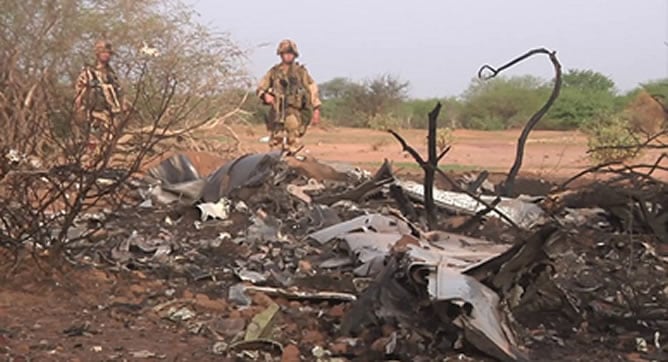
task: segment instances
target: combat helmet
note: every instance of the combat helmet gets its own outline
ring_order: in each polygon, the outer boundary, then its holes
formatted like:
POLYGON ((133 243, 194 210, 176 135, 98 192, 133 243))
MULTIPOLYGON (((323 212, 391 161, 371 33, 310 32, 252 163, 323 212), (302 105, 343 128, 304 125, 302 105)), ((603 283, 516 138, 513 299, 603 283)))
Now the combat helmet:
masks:
POLYGON ((111 54, 115 53, 113 52, 112 43, 106 40, 98 40, 95 44, 94 51, 95 49, 95 54, 98 55, 104 52, 108 52, 111 54))
POLYGON ((289 39, 283 39, 279 44, 277 48, 277 55, 279 55, 285 52, 291 52, 298 58, 299 54, 297 46, 295 42, 289 39))

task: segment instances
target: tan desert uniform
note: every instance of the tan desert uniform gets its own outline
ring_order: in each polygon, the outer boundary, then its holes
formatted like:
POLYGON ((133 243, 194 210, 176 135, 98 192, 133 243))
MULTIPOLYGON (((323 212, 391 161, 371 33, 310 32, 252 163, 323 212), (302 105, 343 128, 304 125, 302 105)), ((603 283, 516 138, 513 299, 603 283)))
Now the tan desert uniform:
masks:
MULTIPOLYGON (((261 80, 257 89, 257 94, 261 98, 268 93, 275 97, 275 103, 270 111, 266 125, 271 133, 271 147, 281 146, 290 150, 294 150, 298 147, 300 142, 299 138, 304 134, 310 122, 313 110, 321 106, 317 84, 310 75, 305 67, 299 63, 295 62, 291 64, 278 64, 272 67, 261 80)), ((277 51, 277 55, 289 51, 298 56, 298 51, 294 42, 286 40, 280 43, 277 51)))
MULTIPOLYGON (((106 137, 110 136, 109 130, 113 126, 112 122, 122 113, 123 93, 117 75, 111 66, 99 64, 95 66, 85 66, 78 78, 75 87, 76 97, 75 104, 80 108, 76 110, 82 115, 87 127, 90 127, 91 138, 88 143, 90 149, 96 151, 100 142, 106 137)), ((109 52, 113 54, 111 43, 104 41, 99 41, 95 46, 96 55, 102 52, 109 52)))

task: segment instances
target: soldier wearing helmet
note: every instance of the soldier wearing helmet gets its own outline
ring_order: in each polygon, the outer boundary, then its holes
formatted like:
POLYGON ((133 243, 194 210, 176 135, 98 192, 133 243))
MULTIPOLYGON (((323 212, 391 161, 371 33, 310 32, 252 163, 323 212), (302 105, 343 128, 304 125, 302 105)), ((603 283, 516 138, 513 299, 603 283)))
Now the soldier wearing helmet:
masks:
POLYGON ((277 53, 281 58, 281 62, 270 69, 258 84, 257 94, 265 105, 272 106, 266 121, 271 140, 269 145, 273 148, 279 146, 285 151, 295 152, 300 146, 300 138, 304 135, 309 124, 317 125, 320 120, 320 108, 321 104, 317 85, 304 66, 294 60, 300 55, 296 45, 292 40, 287 39, 280 42, 277 49, 277 53))
POLYGON ((114 53, 111 42, 104 40, 100 40, 95 43, 94 51, 95 55, 95 66, 85 65, 75 84, 75 109, 80 119, 84 121, 89 131, 88 149, 94 153, 99 152, 99 145, 105 137, 111 137, 110 131, 114 121, 125 108, 123 94, 118 78, 110 63, 111 58, 114 53))

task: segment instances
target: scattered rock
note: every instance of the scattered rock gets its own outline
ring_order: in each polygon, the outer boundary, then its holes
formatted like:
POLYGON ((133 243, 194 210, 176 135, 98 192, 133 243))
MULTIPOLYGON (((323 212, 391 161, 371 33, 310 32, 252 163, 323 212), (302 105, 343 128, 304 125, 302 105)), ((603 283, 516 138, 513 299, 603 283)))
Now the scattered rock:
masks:
POLYGON ((218 312, 224 312, 228 310, 228 305, 225 299, 219 299, 211 300, 207 295, 203 294, 196 294, 195 297, 195 304, 203 308, 218 312))
POLYGON ((236 304, 240 306, 247 306, 251 305, 252 300, 246 295, 245 288, 244 284, 235 284, 229 288, 228 295, 228 301, 232 303, 236 304))
POLYGON ((226 318, 224 319, 220 319, 215 321, 213 325, 214 329, 223 336, 232 338, 243 332, 246 327, 246 321, 241 318, 226 318))
POLYGON ((284 347, 281 359, 281 362, 299 362, 301 361, 300 352, 299 348, 296 346, 291 344, 284 347))
POLYGON ((329 345, 329 349, 332 353, 334 355, 343 355, 347 354, 349 350, 349 346, 347 343, 343 342, 337 342, 329 345))
POLYGON ((386 347, 390 341, 390 337, 381 337, 374 341, 371 346, 371 350, 372 350, 379 353, 385 354, 386 350, 386 347))
POLYGON ((324 343, 325 339, 321 333, 319 331, 315 330, 306 330, 303 334, 302 339, 302 343, 304 343, 314 345, 319 345, 323 343, 324 343))
POLYGON ((298 270, 300 271, 308 274, 309 273, 313 270, 312 265, 309 261, 305 260, 300 260, 298 263, 298 270))
POLYGON ((253 292, 252 297, 253 304, 264 307, 267 307, 271 305, 276 304, 275 303, 272 298, 261 292, 253 292))
POLYGON ((344 304, 338 304, 329 309, 328 314, 330 317, 335 318, 342 318, 346 312, 344 304))

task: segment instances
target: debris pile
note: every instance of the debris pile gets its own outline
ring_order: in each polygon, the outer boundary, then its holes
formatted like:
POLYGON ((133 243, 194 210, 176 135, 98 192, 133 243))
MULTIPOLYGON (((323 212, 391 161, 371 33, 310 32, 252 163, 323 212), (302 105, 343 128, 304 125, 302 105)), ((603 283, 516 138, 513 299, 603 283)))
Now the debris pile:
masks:
POLYGON ((454 190, 432 190, 439 225, 459 217, 469 226, 428 230, 425 226, 424 186, 397 178, 387 162, 374 174, 304 158, 267 153, 247 155, 230 161, 208 176, 202 176, 186 156, 177 155, 152 168, 141 189, 142 200, 122 215, 109 215, 102 241, 74 246, 69 252, 76 261, 123 270, 140 270, 167 281, 171 289, 143 307, 192 333, 210 337, 212 354, 251 359, 271 360, 293 355, 306 360, 432 360, 452 357, 508 361, 534 360, 534 349, 557 351, 602 343, 614 353, 639 353, 649 358, 665 358, 668 328, 668 252, 664 238, 666 205, 659 201, 647 204, 619 195, 617 202, 590 197, 592 188, 562 191, 538 197, 499 198, 474 187, 472 195, 454 190), (182 296, 189 287, 207 295, 192 299, 182 296))

